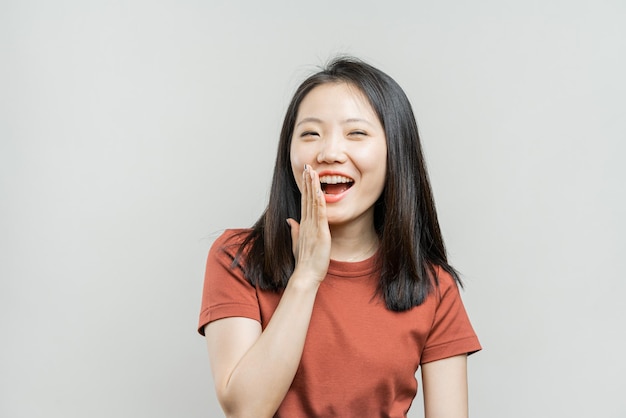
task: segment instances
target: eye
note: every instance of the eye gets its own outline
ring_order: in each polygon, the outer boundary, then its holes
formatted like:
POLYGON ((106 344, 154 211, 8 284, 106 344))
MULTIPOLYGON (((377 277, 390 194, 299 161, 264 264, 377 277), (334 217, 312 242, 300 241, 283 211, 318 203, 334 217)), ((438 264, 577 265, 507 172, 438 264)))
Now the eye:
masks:
POLYGON ((317 132, 313 131, 303 131, 300 136, 303 138, 310 137, 319 137, 319 135, 317 132))
POLYGON ((355 131, 350 131, 349 135, 352 136, 367 136, 367 132, 366 132, 362 130, 353 130, 355 131))

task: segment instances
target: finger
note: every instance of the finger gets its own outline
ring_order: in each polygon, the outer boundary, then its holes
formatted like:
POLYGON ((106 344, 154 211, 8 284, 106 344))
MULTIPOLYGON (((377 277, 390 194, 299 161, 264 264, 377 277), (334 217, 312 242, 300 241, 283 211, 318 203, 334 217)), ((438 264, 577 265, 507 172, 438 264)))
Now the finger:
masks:
POLYGON ((319 175, 316 180, 317 187, 316 200, 317 204, 316 205, 316 219, 320 225, 320 226, 324 226, 328 227, 328 222, 326 212, 326 203, 325 199, 324 194, 321 189, 321 186, 319 182, 319 175))
POLYGON ((317 172, 313 170, 310 170, 310 182, 311 180, 310 189, 310 199, 311 211, 310 215, 312 220, 316 222, 318 218, 319 210, 319 198, 320 193, 319 176, 317 172))
POLYGON ((302 185, 301 202, 301 222, 302 222, 309 217, 309 201, 308 192, 309 188, 308 184, 307 165, 305 165, 304 170, 302 174, 302 180, 303 187, 302 185))
POLYGON ((291 218, 290 217, 287 221, 287 222, 290 228, 291 237, 292 241, 292 251, 295 257, 297 253, 297 246, 298 242, 300 225, 299 226, 298 222, 291 218))

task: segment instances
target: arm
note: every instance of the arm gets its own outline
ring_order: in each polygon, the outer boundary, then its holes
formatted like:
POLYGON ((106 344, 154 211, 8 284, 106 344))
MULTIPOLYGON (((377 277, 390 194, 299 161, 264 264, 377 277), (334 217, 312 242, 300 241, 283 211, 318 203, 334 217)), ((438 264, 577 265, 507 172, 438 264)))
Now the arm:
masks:
POLYGON ((422 378, 424 401, 425 418, 468 418, 467 357, 466 354, 456 356, 422 364, 422 378))
POLYGON ((299 365, 317 291, 326 274, 330 259, 330 233, 326 216, 324 197, 319 189, 319 178, 313 170, 309 169, 303 174, 302 207, 302 217, 300 226, 293 219, 288 221, 291 228, 296 266, 276 310, 264 331, 258 322, 247 318, 226 318, 212 322, 205 327, 205 332, 214 381, 218 398, 226 415, 230 417, 271 417, 279 407, 291 384, 299 365))
POLYGON ((227 417, 259 417, 272 416, 282 401, 290 386, 299 364, 317 289, 313 287, 288 286, 267 328, 261 334, 261 326, 257 321, 246 318, 226 318, 211 323, 204 328, 217 395, 227 417))

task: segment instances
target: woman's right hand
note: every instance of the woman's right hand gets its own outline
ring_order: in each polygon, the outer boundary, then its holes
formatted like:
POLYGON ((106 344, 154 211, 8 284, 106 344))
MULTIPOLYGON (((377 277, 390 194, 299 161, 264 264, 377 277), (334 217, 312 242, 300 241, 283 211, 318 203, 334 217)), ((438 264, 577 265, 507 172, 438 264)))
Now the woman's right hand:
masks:
POLYGON ((330 260, 331 238, 326 211, 326 203, 321 188, 318 173, 306 164, 302 176, 301 205, 301 219, 300 224, 290 217, 287 221, 291 229, 292 245, 295 261, 295 270, 292 279, 303 280, 312 280, 317 284, 321 283, 326 276, 330 260))
POLYGON ((300 224, 293 219, 286 220, 290 226, 296 267, 270 320, 263 329, 259 321, 245 317, 227 317, 212 322, 204 327, 218 399, 227 416, 243 416, 266 417, 274 416, 290 387, 299 366, 318 288, 326 276, 330 260, 331 237, 326 212, 326 203, 320 186, 318 174, 309 167, 304 170, 302 181, 302 215, 300 224))

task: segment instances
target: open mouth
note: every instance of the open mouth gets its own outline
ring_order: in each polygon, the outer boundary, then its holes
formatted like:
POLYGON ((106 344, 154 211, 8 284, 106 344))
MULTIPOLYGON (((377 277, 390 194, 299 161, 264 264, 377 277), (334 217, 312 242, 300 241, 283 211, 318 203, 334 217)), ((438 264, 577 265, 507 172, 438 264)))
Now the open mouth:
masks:
POLYGON ((337 195, 342 193, 349 189, 354 184, 354 180, 347 177, 334 175, 329 175, 320 177, 320 182, 321 188, 324 194, 331 195, 337 195))

